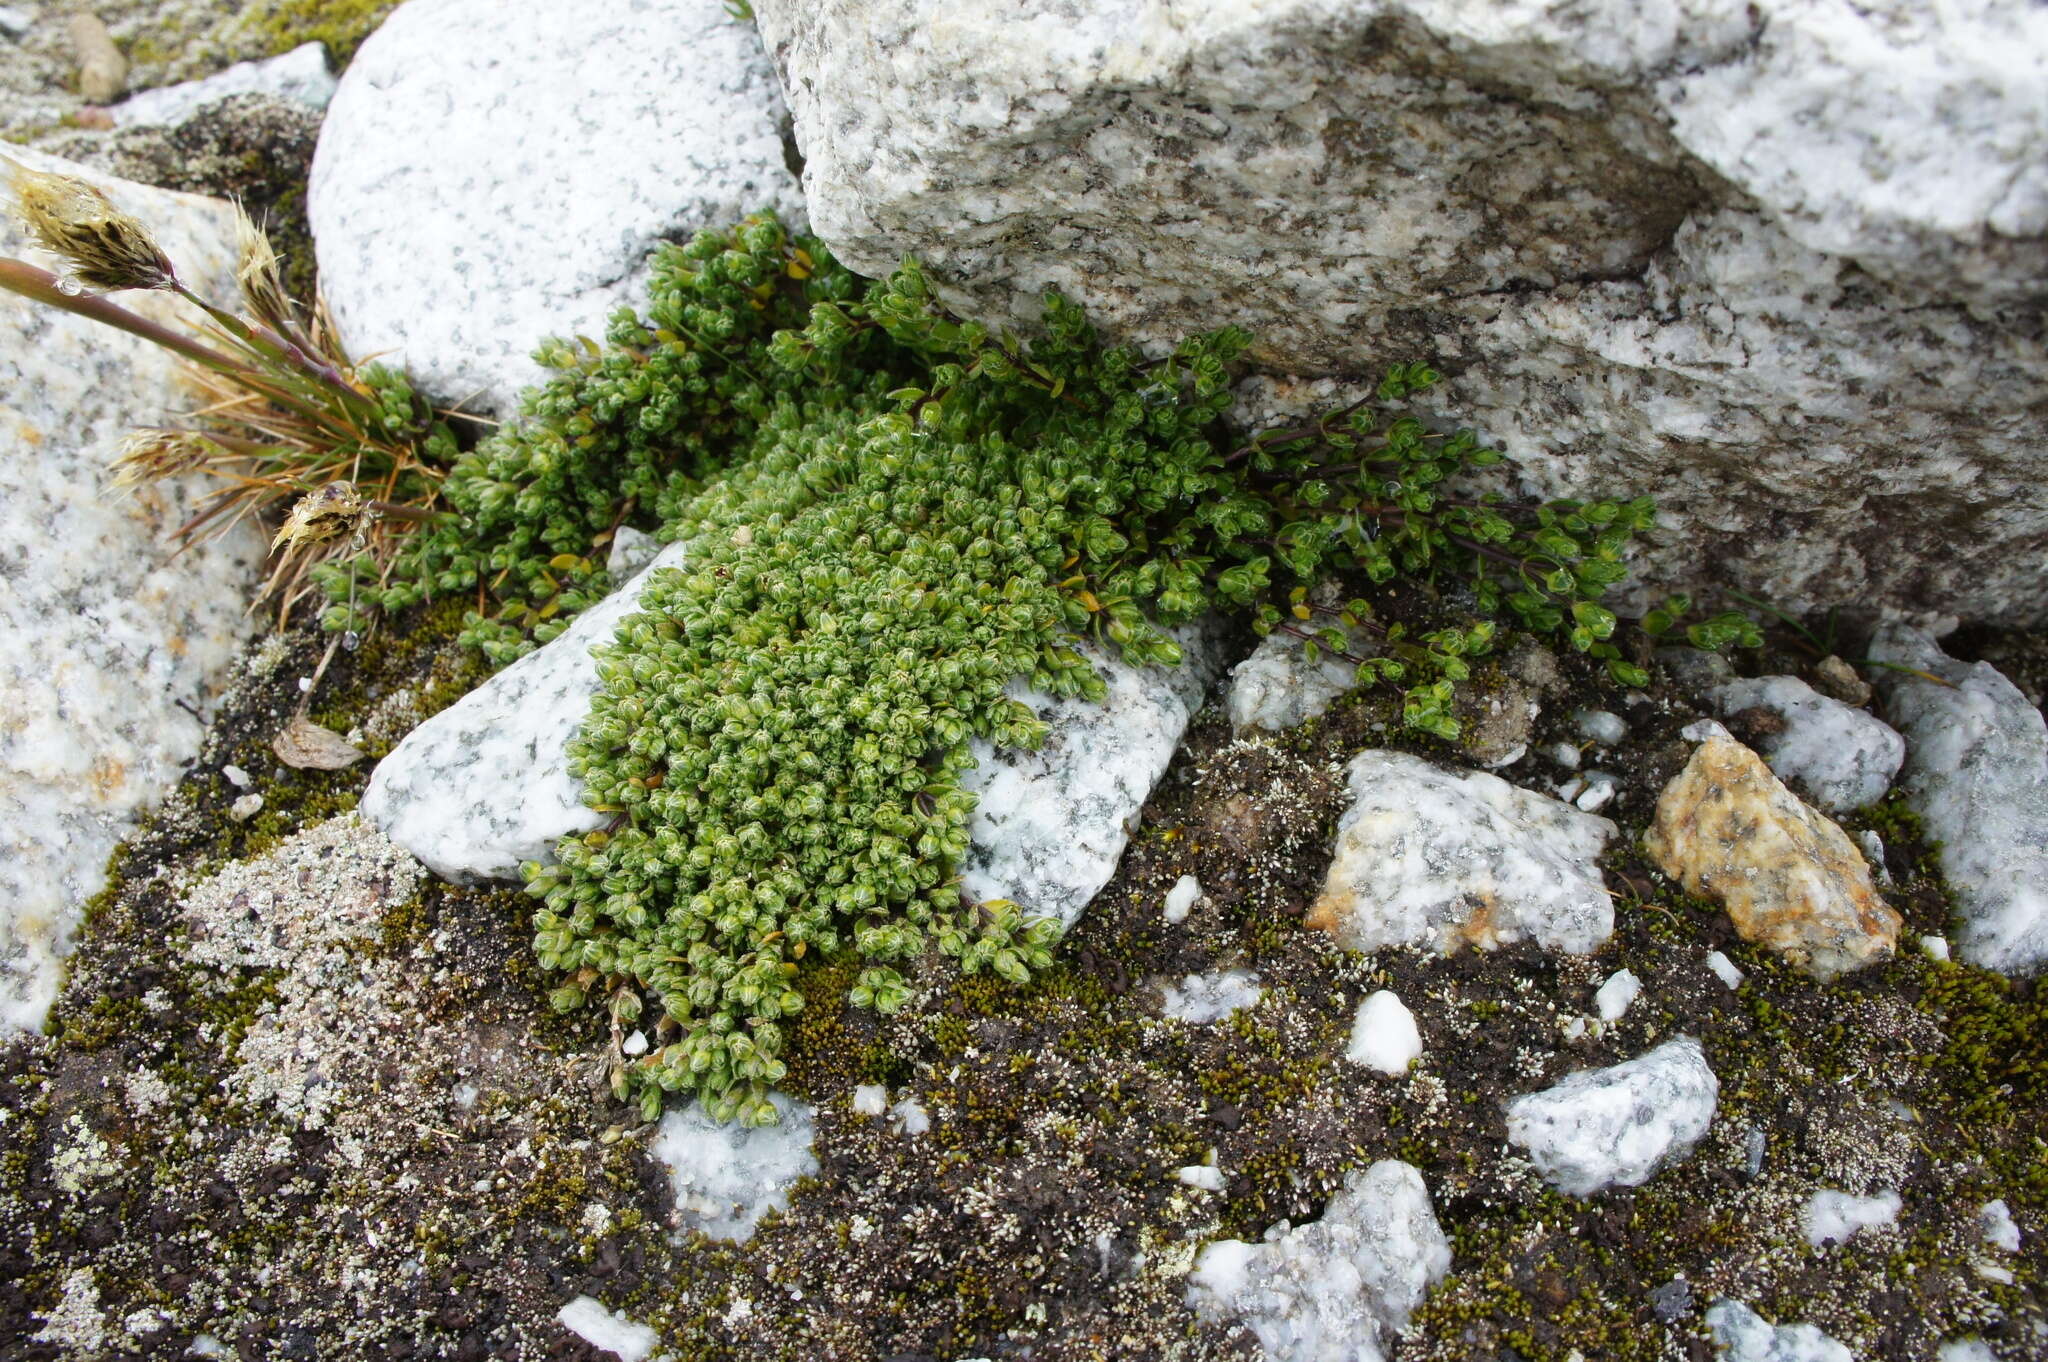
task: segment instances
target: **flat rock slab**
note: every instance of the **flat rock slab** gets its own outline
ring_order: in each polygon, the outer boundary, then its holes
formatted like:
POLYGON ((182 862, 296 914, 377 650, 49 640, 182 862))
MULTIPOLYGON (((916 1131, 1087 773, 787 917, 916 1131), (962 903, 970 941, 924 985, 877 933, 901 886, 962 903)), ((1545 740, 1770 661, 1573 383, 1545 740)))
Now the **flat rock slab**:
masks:
MULTIPOLYGON (((653 573, 682 564, 685 545, 671 545, 626 586, 579 616, 565 632, 414 730, 377 766, 361 804, 362 812, 436 872, 450 880, 516 879, 523 861, 550 861, 559 838, 597 828, 604 818, 583 804, 583 782, 569 771, 566 751, 600 685, 592 650, 611 642, 620 621, 635 611, 653 573)), ((1176 669, 1133 668, 1085 644, 1081 647, 1108 680, 1106 703, 1012 691, 1051 728, 1045 743, 1036 750, 1004 750, 976 741, 977 766, 961 783, 978 796, 962 885, 978 898, 1006 898, 1070 926, 1115 871, 1136 814, 1166 769, 1222 660, 1212 627, 1195 625, 1176 632, 1187 660, 1176 669)))
MULTIPOLYGON (((1425 359, 1450 376, 1435 411, 1488 433, 1533 491, 1583 497, 1654 494, 1676 533, 1636 562, 1655 581, 1726 571, 1790 610, 1887 599, 1979 618, 2040 619, 2048 609, 2048 490, 2037 423, 2010 418, 2048 401, 2048 353, 2028 318, 2048 249, 2048 13, 1996 0, 1857 6, 1801 0, 1716 4, 1449 3, 1445 0, 1028 0, 978 7, 937 0, 756 0, 761 30, 788 90, 814 226, 842 261, 872 275, 916 254, 946 302, 989 325, 1035 326, 1048 288, 1079 300, 1112 338, 1158 345, 1228 322, 1255 333, 1254 362, 1271 374, 1375 380, 1391 357, 1425 359)), ((1354 383, 1281 395, 1283 417, 1345 404, 1354 383)))
POLYGON ((1613 913, 1596 861, 1615 829, 1613 823, 1482 772, 1452 773, 1406 753, 1374 750, 1356 756, 1348 769, 1353 802, 1339 823, 1335 857, 1305 924, 1331 932, 1342 946, 1362 952, 1403 945, 1426 945, 1448 953, 1468 943, 1486 950, 1526 939, 1546 948, 1582 955, 1596 950, 1612 933, 1613 913))
MULTIPOLYGON (((155 483, 132 492, 112 487, 110 466, 126 433, 198 406, 170 357, 145 341, 0 291, 0 520, 0 630, 9 642, 0 659, 0 1028, 41 1026, 84 902, 102 887, 107 856, 199 751, 204 711, 254 622, 246 607, 265 553, 261 536, 249 528, 179 553, 170 533, 194 513, 211 484, 198 478, 155 483)), ((225 202, 120 181, 15 146, 6 153, 28 167, 88 179, 148 226, 192 287, 215 298, 233 299, 234 226, 225 202)), ((121 305, 182 327, 188 310, 162 294, 117 294, 121 305)), ((10 216, 0 215, 0 256, 35 256, 10 216)))
POLYGON ((1879 674, 1889 716, 1907 738, 1907 757, 1902 783, 1908 805, 1920 814, 1929 837, 1942 843, 1940 861, 1960 916, 1953 934, 1959 956, 1970 963, 2011 974, 2033 973, 2048 965, 2048 723, 2009 680, 1987 663, 1966 663, 1950 658, 1928 634, 1893 625, 1880 630, 1869 648, 1872 660, 1894 664, 1879 674))
POLYGON ((804 222, 803 202, 786 157, 781 97, 752 24, 736 21, 719 0, 593 0, 573 5, 504 6, 491 0, 413 0, 396 11, 357 51, 329 108, 310 180, 309 212, 325 292, 344 342, 355 355, 389 352, 426 392, 482 410, 511 414, 518 390, 542 376, 528 356, 546 336, 602 335, 608 315, 620 305, 643 303, 646 263, 653 246, 772 207, 791 225, 804 222))
POLYGON ((143 91, 109 109, 116 127, 177 125, 202 107, 236 95, 254 93, 284 99, 317 110, 325 108, 332 98, 338 82, 329 70, 324 45, 310 41, 286 53, 261 61, 242 61, 206 78, 143 91))
POLYGON ((1659 866, 1690 893, 1722 903, 1744 940, 1759 943, 1824 982, 1891 957, 1903 920, 1876 892, 1865 858, 1840 827, 1799 800, 1754 752, 1721 733, 1708 736, 1660 795, 1644 847, 1659 866))
POLYGON ((1207 1245, 1189 1276, 1188 1303, 1207 1320, 1242 1318, 1273 1362, 1322 1362, 1326 1359, 1378 1362, 1389 1354, 1430 1287, 1448 1275, 1452 1256, 1419 1171, 1404 1162, 1385 1160, 1351 1173, 1315 1223, 1294 1227, 1258 1245, 1230 1238, 1207 1245))
POLYGON ((1708 1130, 1717 1107, 1719 1084, 1696 1039, 1681 1036, 1635 1059, 1603 1069, 1577 1072, 1550 1088, 1514 1099, 1507 1108, 1508 1140, 1524 1150, 1545 1179, 1566 1195, 1584 1197, 1613 1186, 1640 1186, 1662 1168, 1684 1156, 1708 1130))

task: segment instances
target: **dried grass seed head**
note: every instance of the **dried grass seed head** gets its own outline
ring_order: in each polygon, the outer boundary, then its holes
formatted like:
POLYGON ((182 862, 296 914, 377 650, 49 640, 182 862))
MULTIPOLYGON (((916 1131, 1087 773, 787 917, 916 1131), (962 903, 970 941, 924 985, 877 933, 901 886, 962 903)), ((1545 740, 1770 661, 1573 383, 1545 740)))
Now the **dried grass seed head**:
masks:
POLYGON ((25 231, 38 246, 62 259, 77 284, 104 291, 169 288, 177 283, 174 265, 138 219, 120 211, 102 191, 80 179, 33 170, 10 158, 0 157, 6 164, 17 215, 25 231))
POLYGON ((143 428, 131 432, 124 440, 114 466, 116 486, 131 486, 192 471, 204 466, 221 451, 220 447, 196 432, 162 428, 143 428))
POLYGON ((252 314, 280 331, 290 327, 291 306, 282 282, 279 261, 267 236, 237 200, 234 204, 238 263, 236 277, 244 302, 252 314))
POLYGON ((303 497, 295 504, 273 542, 273 551, 320 543, 352 532, 364 521, 366 506, 354 483, 338 479, 328 483, 303 497))

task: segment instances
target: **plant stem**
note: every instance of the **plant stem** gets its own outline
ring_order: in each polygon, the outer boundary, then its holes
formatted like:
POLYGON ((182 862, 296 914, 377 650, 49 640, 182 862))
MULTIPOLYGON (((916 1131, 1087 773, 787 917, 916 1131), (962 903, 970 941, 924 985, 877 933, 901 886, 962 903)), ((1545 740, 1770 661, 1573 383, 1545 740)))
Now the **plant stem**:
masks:
POLYGON ((61 288, 56 275, 16 259, 0 258, 0 286, 30 299, 87 318, 147 340, 204 367, 241 378, 250 374, 247 365, 97 295, 74 295, 61 288))

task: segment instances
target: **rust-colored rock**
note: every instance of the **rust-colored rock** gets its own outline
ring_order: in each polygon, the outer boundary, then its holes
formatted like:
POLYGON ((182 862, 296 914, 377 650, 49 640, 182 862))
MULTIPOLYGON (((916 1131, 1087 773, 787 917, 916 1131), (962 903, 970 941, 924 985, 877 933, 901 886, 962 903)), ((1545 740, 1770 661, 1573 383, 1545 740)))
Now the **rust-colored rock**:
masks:
POLYGON ((1722 903, 1743 939, 1762 944, 1825 983, 1892 955, 1902 919, 1876 893, 1863 857, 1839 826, 1794 797, 1754 752, 1727 737, 1713 736, 1700 743, 1687 766, 1663 790, 1644 846, 1660 867, 1692 893, 1722 903))

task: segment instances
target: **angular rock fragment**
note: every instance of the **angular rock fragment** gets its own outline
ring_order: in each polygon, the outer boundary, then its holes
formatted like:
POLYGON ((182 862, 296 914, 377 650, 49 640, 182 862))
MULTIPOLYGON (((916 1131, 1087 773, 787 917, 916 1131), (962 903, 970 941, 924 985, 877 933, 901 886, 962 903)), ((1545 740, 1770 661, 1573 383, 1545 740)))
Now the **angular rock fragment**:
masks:
MULTIPOLYGON (((107 857, 140 812, 166 793, 201 746, 204 710, 255 622, 245 608, 264 558, 263 538, 248 527, 181 551, 171 533, 194 514, 214 484, 195 475, 117 490, 109 467, 126 432, 189 409, 194 402, 173 357, 142 340, 0 290, 0 559, 0 625, 9 643, 0 659, 0 1030, 41 1026, 81 907, 103 884, 107 857)), ((210 297, 234 299, 235 225, 227 203, 122 181, 11 145, 5 154, 34 170, 85 178, 147 226, 192 288, 210 297)), ((164 293, 119 294, 120 305, 181 330, 195 314, 164 293)), ((10 214, 0 213, 0 256, 37 257, 10 214)))
POLYGON ((1345 1058, 1389 1076, 1403 1075, 1423 1051, 1423 1044, 1414 1015, 1392 991, 1381 989, 1368 996, 1357 1009, 1345 1058))
POLYGON ((549 858, 559 838, 599 827, 603 818, 582 803, 583 783, 569 772, 566 747, 581 726, 600 684, 592 649, 611 643, 619 623, 636 609, 653 572, 683 564, 683 546, 666 548, 637 578, 582 614, 555 640, 509 666, 474 691, 413 730, 375 769, 360 805, 363 814, 443 878, 463 883, 516 878, 522 861, 549 858))
POLYGON ((1705 1318, 1723 1362, 1855 1362, 1850 1349, 1808 1324, 1773 1326, 1742 1303, 1723 1299, 1709 1309, 1705 1318))
POLYGON ((1583 955, 1596 949, 1612 933, 1612 907, 1596 863, 1615 825, 1485 773, 1451 774, 1409 754, 1374 750, 1356 756, 1348 768, 1353 801, 1339 825, 1335 858, 1305 923, 1329 932, 1345 947, 1363 951, 1419 943, 1450 953, 1466 943, 1485 949, 1527 939, 1547 948, 1583 955))
POLYGON ((1271 1362, 1381 1362, 1430 1287, 1447 1275, 1452 1257, 1419 1172, 1407 1163, 1385 1159, 1351 1175, 1315 1223, 1289 1228, 1283 1220, 1261 1244, 1219 1239, 1204 1248, 1188 1280, 1187 1301, 1205 1320, 1240 1318, 1255 1334, 1271 1362))
POLYGON ((1251 655, 1231 669, 1231 680, 1225 704, 1233 729, 1242 734, 1252 730, 1281 733, 1319 715, 1355 685, 1356 665, 1326 651, 1311 662, 1300 639, 1276 632, 1265 637, 1251 655))
POLYGON ((260 61, 243 61, 202 79, 144 91, 110 109, 115 127, 178 124, 205 105, 243 94, 262 94, 323 110, 333 97, 337 82, 329 70, 324 45, 310 41, 280 55, 260 61))
POLYGON ((1782 730, 1756 746, 1773 770, 1781 779, 1801 782, 1824 811, 1838 813, 1863 807, 1883 797, 1905 756, 1905 742, 1892 728, 1866 712, 1822 695, 1795 677, 1776 676, 1733 681, 1717 687, 1708 695, 1726 717, 1759 708, 1783 723, 1782 730))
POLYGON ((1906 737, 1908 751, 1902 782, 1907 803, 1921 816, 1929 838, 1941 842, 1941 869, 1954 895, 1960 919, 1953 934, 1957 955, 1975 965, 2014 974, 2032 973, 2048 963, 2048 724, 2011 682, 1986 663, 1967 664, 1948 657, 1929 635, 1901 626, 1880 628, 1869 649, 1872 660, 1893 664, 1878 673, 1890 717, 1906 737))
POLYGON ((1577 1072, 1548 1089, 1516 1098, 1508 1107, 1508 1140, 1523 1148, 1544 1178, 1567 1195, 1584 1197, 1612 1186, 1639 1186, 1662 1168, 1683 1157, 1708 1130, 1717 1107, 1719 1085, 1696 1039, 1681 1036, 1635 1059, 1604 1069, 1577 1072))
POLYGON ((414 0, 398 9, 358 50, 331 103, 312 171, 308 204, 323 286, 342 337, 353 354, 390 353, 426 392, 509 415, 519 390, 542 376, 528 356, 544 336, 602 335, 613 308, 644 302, 647 262, 656 243, 732 223, 765 207, 800 225, 805 203, 786 159, 780 94, 753 27, 700 0, 601 0, 508 9, 492 0, 414 0))
POLYGON ((677 1222, 717 1239, 745 1243, 768 1212, 787 1208, 789 1191, 800 1178, 818 1172, 819 1164, 813 1151, 815 1109, 775 1092, 769 1098, 780 1119, 775 1125, 756 1127, 713 1120, 698 1102, 667 1111, 648 1151, 667 1168, 674 1189, 677 1222))
POLYGON ((1892 955, 1902 919, 1877 894, 1861 854, 1839 827, 1795 798, 1750 749, 1718 734, 1702 741, 1686 767, 1665 787, 1644 840, 1646 850, 1687 892, 1721 902, 1743 939, 1762 944, 1825 983, 1892 955))

